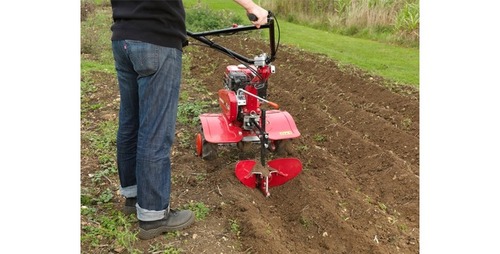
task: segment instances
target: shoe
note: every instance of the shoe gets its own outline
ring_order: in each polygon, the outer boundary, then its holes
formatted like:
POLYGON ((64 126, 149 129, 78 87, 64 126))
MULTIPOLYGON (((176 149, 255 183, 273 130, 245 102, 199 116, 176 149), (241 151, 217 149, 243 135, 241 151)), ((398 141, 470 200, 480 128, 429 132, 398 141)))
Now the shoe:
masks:
POLYGON ((122 209, 122 211, 126 216, 137 213, 136 212, 136 206, 135 206, 137 202, 137 198, 135 197, 131 198, 126 198, 124 206, 122 209))
POLYGON ((192 211, 188 210, 182 210, 178 211, 170 209, 172 210, 166 212, 164 218, 160 220, 154 221, 139 221, 139 230, 138 237, 143 240, 151 239, 162 234, 163 233, 171 231, 179 230, 187 227, 194 223, 195 219, 195 215, 192 211))

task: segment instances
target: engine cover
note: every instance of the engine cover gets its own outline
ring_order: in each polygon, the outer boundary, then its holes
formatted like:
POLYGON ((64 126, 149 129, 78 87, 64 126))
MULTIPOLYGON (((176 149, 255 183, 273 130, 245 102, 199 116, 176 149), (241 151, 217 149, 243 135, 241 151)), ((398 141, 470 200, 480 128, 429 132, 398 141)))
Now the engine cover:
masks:
POLYGON ((238 108, 236 95, 234 91, 232 91, 225 89, 220 89, 218 93, 219 97, 219 105, 223 113, 226 118, 230 123, 235 121, 237 119, 238 113, 238 108))
POLYGON ((242 65, 237 66, 235 65, 229 65, 228 67, 227 65, 224 75, 224 85, 227 89, 236 92, 239 88, 244 89, 246 85, 248 85, 252 79, 254 75, 251 70, 249 70, 246 66, 242 65))

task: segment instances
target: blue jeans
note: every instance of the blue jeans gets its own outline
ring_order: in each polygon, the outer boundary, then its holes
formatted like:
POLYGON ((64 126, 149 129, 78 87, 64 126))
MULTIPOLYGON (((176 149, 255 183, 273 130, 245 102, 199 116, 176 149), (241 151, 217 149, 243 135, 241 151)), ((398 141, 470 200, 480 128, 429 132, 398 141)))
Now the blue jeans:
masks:
POLYGON ((137 197, 137 216, 140 221, 152 221, 162 219, 170 204, 171 170, 170 152, 174 139, 177 110, 181 78, 182 62, 182 53, 179 49, 169 48, 132 40, 124 40, 120 41, 112 41, 112 46, 120 93, 119 125, 117 135, 117 161, 122 195, 126 197, 137 197))

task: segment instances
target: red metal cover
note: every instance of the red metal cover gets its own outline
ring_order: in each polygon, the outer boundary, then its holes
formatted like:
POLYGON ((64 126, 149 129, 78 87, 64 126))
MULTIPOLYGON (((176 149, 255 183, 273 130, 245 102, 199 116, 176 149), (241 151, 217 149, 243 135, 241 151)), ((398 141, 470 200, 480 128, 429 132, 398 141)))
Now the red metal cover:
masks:
POLYGON ((235 143, 241 141, 243 135, 240 128, 229 123, 226 118, 223 114, 216 114, 207 113, 199 115, 206 141, 212 143, 235 143))
POLYGON ((228 122, 232 122, 236 120, 237 114, 237 101, 235 93, 232 91, 224 89, 220 89, 218 93, 219 97, 219 104, 221 109, 223 113, 226 117, 228 121, 228 122))
POLYGON ((269 135, 269 139, 274 140, 290 139, 299 137, 300 133, 292 117, 288 112, 279 110, 267 110, 266 113, 266 131, 269 135))

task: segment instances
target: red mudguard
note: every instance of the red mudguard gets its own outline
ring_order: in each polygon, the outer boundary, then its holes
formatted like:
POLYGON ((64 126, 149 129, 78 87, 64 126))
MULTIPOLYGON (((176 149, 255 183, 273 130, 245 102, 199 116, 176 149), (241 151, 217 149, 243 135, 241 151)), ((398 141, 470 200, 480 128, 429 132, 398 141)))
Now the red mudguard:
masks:
POLYGON ((298 129, 292 117, 289 113, 285 111, 275 110, 267 110, 266 113, 266 131, 269 135, 269 140, 276 140, 289 139, 296 138, 300 136, 298 129))
MULTIPOLYGON (((242 140, 244 134, 240 127, 238 127, 231 123, 224 114, 208 114, 201 114, 200 118, 206 141, 213 143, 236 143, 242 140)), ((266 131, 269 135, 269 140, 279 140, 296 138, 300 136, 300 134, 294 121, 290 114, 286 111, 274 110, 270 110, 266 112, 266 131)))
POLYGON ((213 114, 207 113, 205 114, 201 114, 200 117, 201 122, 205 138, 206 141, 212 143, 235 143, 239 142, 243 138, 243 134, 240 127, 235 126, 227 121, 226 117, 222 114, 213 114))

